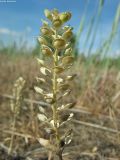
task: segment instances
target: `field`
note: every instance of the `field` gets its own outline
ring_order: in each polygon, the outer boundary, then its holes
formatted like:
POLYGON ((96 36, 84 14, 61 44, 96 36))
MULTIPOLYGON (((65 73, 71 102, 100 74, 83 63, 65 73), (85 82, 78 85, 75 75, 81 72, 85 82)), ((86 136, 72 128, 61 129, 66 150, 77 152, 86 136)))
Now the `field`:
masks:
MULTIPOLYGON (((107 68, 104 64, 107 60, 102 61, 94 58, 94 63, 90 64, 90 67, 85 67, 87 62, 87 57, 86 59, 82 56, 76 60, 72 69, 69 73, 77 73, 75 80, 71 84, 73 92, 65 101, 74 101, 76 106, 72 109, 75 114, 74 118, 70 124, 70 127, 72 127, 74 132, 74 137, 72 142, 66 149, 64 155, 64 159, 86 159, 93 159, 102 160, 100 159, 119 160, 120 158, 120 145, 119 147, 120 139, 120 125, 119 121, 120 111, 120 95, 119 91, 120 85, 120 74, 118 65, 114 65, 117 60, 111 58, 110 64, 107 68)), ((12 131, 11 126, 12 115, 10 107, 10 99, 12 95, 12 91, 13 85, 16 79, 20 76, 24 77, 26 81, 24 92, 24 101, 21 108, 21 113, 18 119, 15 132, 15 136, 14 145, 15 151, 24 157, 29 157, 38 160, 46 157, 46 151, 40 147, 39 143, 33 139, 28 137, 33 137, 37 134, 43 134, 40 127, 36 121, 36 114, 37 110, 36 108, 42 100, 34 91, 33 87, 36 83, 35 77, 39 75, 39 67, 34 56, 23 55, 13 56, 2 54, 0 56, 0 118, 0 136, 0 142, 1 148, 0 152, 3 156, 3 147, 7 152, 7 147, 9 146, 9 142, 12 131)))
MULTIPOLYGON (((120 42, 120 3, 115 9, 114 17, 107 14, 106 4, 109 5, 108 1, 102 0, 96 1, 96 8, 92 14, 91 7, 92 2, 88 0, 85 3, 84 9, 81 14, 79 26, 77 31, 74 32, 73 28, 76 30, 76 26, 64 26, 66 22, 72 18, 72 14, 69 11, 65 12, 59 12, 55 8, 51 11, 47 9, 44 12, 46 18, 48 18, 48 23, 42 20, 42 25, 35 45, 31 47, 32 43, 28 44, 27 39, 23 40, 32 30, 28 27, 29 32, 25 31, 19 33, 6 29, 0 28, 0 35, 4 34, 0 37, 0 160, 120 160, 120 48, 118 43, 120 42), (13 43, 7 43, 7 34, 21 38, 19 40, 15 38, 13 43), (106 16, 106 22, 102 23, 105 19, 102 15, 106 16), (108 33, 108 29, 111 24, 111 29, 108 33), (106 27, 101 31, 101 26, 106 27), (6 33, 6 37, 1 38, 6 33), (104 35, 102 37, 102 31, 104 35)), ((73 18, 76 11, 73 9, 73 18)), ((33 38, 31 33, 28 38, 33 38)), ((25 20, 24 23, 28 20, 23 18, 25 20)))

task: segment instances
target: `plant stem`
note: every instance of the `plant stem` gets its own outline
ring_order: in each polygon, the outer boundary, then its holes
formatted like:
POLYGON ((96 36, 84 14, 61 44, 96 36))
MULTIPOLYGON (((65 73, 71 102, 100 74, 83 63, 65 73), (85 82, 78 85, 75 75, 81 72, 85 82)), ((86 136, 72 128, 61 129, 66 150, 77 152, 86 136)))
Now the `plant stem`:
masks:
MULTIPOLYGON (((10 147, 9 145, 8 155, 10 155, 12 151, 14 139, 14 132, 11 136, 10 147)), ((12 126, 13 133, 15 128, 16 122, 16 115, 14 115, 13 120, 13 128, 12 126)))
MULTIPOLYGON (((54 102, 52 106, 53 114, 54 127, 55 131, 55 134, 56 138, 55 136, 56 140, 58 149, 61 149, 59 148, 60 146, 59 147, 60 141, 60 136, 58 130, 58 119, 57 104, 57 74, 55 70, 55 68, 58 64, 58 51, 56 48, 54 55, 54 64, 53 68, 54 66, 53 71, 53 98, 54 102)), ((58 156, 59 160, 63 160, 62 157, 62 152, 58 154, 58 156)))
POLYGON ((59 136, 57 123, 58 123, 57 107, 57 75, 55 71, 55 68, 58 64, 58 50, 55 50, 54 56, 54 60, 53 73, 53 98, 54 102, 52 106, 53 114, 54 128, 55 128, 56 138, 56 139, 59 144, 59 136))
POLYGON ((53 153, 50 151, 49 150, 48 156, 48 160, 53 160, 54 158, 53 157, 53 153))
POLYGON ((59 160, 63 160, 62 155, 63 154, 59 154, 59 156, 58 154, 59 160))

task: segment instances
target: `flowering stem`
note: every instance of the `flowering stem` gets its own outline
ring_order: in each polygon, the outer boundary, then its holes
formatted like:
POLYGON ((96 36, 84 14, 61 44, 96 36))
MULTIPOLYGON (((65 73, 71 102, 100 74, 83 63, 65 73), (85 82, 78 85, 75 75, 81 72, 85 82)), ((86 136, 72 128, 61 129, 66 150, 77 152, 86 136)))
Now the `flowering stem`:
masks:
POLYGON ((56 135, 56 139, 58 143, 59 141, 59 136, 57 123, 58 123, 57 107, 57 75, 55 71, 55 67, 57 66, 58 62, 58 50, 55 50, 54 56, 54 60, 53 73, 53 98, 54 102, 52 106, 53 114, 54 127, 56 135))
MULTIPOLYGON (((10 145, 8 151, 8 155, 10 155, 12 151, 14 139, 14 133, 11 135, 11 138, 10 145)), ((13 132, 14 132, 16 123, 16 115, 14 113, 13 122, 13 129, 12 127, 13 132)))

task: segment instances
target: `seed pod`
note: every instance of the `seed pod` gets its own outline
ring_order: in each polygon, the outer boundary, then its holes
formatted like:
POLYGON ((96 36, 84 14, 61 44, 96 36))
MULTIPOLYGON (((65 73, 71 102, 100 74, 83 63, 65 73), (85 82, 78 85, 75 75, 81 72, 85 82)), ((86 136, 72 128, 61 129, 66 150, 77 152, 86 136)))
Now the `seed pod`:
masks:
POLYGON ((55 67, 55 72, 58 73, 58 74, 63 72, 64 70, 64 68, 60 66, 56 66, 58 67, 55 67))
POLYGON ((69 42, 65 45, 65 49, 70 48, 71 47, 71 43, 69 42))
POLYGON ((40 144, 47 149, 53 151, 55 151, 56 148, 55 147, 53 144, 51 144, 50 140, 48 140, 43 138, 39 138, 37 139, 40 144))
POLYGON ((51 69, 50 71, 49 69, 45 67, 41 67, 40 70, 41 73, 46 76, 49 74, 47 73, 51 73, 51 69))
POLYGON ((70 64, 73 62, 74 58, 71 56, 67 56, 62 59, 62 63, 63 65, 70 64))
POLYGON ((67 31, 63 33, 62 37, 64 38, 62 39, 70 40, 73 34, 71 29, 68 29, 67 31))
POLYGON ((66 50, 64 54, 68 56, 71 55, 72 51, 72 48, 71 47, 67 49, 66 50))
POLYGON ((59 118, 59 119, 61 123, 61 125, 69 121, 73 118, 74 114, 73 113, 67 114, 69 113, 64 114, 64 113, 60 115, 59 118))
POLYGON ((37 118, 41 121, 43 121, 43 122, 47 120, 47 117, 43 114, 37 114, 37 118))
POLYGON ((64 97, 70 94, 71 90, 69 89, 63 94, 63 98, 64 97))
MULTIPOLYGON (((55 127, 54 122, 54 120, 51 120, 50 123, 52 127, 55 127)), ((60 125, 58 121, 57 122, 57 127, 59 128, 60 125)))
POLYGON ((36 92, 42 94, 43 96, 44 92, 43 89, 40 88, 36 86, 34 88, 36 92))
POLYGON ((63 110, 72 108, 74 105, 73 103, 69 103, 65 105, 63 105, 60 107, 58 107, 58 111, 63 111, 63 110))
POLYGON ((59 89, 64 90, 68 90, 69 86, 69 84, 65 83, 67 84, 61 84, 57 87, 59 87, 59 89))
POLYGON ((60 20, 64 23, 68 21, 71 17, 71 13, 69 12, 64 12, 66 13, 61 13, 60 16, 60 20))
POLYGON ((53 93, 48 93, 47 95, 46 93, 44 97, 48 99, 52 99, 53 97, 53 93))
POLYGON ((38 62, 41 66, 44 66, 45 65, 44 61, 38 58, 36 58, 38 62))
POLYGON ((54 20, 52 24, 53 24, 53 27, 57 28, 61 27, 62 23, 63 22, 59 19, 55 19, 57 20, 54 20))
POLYGON ((46 80, 44 78, 40 78, 36 77, 37 82, 44 83, 46 83, 46 80))
POLYGON ((46 39, 40 36, 38 39, 39 43, 45 45, 47 45, 48 44, 46 39))
POLYGON ((45 9, 44 12, 45 16, 50 20, 52 21, 52 13, 47 9, 45 9))
POLYGON ((73 134, 72 130, 68 130, 70 131, 66 132, 65 137, 64 135, 65 139, 65 143, 66 145, 70 144, 73 136, 73 134))
POLYGON ((49 27, 49 23, 46 21, 42 19, 41 20, 44 27, 49 27))
POLYGON ((47 27, 42 27, 40 30, 42 34, 42 35, 46 36, 50 36, 52 33, 51 29, 47 27))
POLYGON ((59 14, 56 12, 54 12, 53 15, 53 24, 52 22, 53 26, 53 27, 57 28, 61 27, 62 23, 62 22, 59 17, 59 14))
POLYGON ((60 38, 58 38, 54 40, 53 44, 55 48, 60 50, 65 48, 65 44, 66 44, 64 39, 60 38))
POLYGON ((45 110, 44 107, 40 106, 38 106, 40 112, 45 114, 45 110))
POLYGON ((56 16, 54 15, 58 16, 59 12, 56 8, 52 11, 52 12, 53 15, 56 16))
POLYGON ((47 47, 49 46, 43 45, 41 49, 42 53, 45 55, 49 56, 53 55, 53 53, 51 49, 52 48, 47 47))
POLYGON ((65 81, 61 78, 57 78, 57 83, 59 84, 64 82, 65 81))
POLYGON ((70 81, 74 79, 74 77, 78 76, 76 74, 72 74, 74 75, 68 76, 67 75, 66 80, 70 81))
POLYGON ((45 99, 48 104, 53 104, 54 103, 53 99, 45 99))

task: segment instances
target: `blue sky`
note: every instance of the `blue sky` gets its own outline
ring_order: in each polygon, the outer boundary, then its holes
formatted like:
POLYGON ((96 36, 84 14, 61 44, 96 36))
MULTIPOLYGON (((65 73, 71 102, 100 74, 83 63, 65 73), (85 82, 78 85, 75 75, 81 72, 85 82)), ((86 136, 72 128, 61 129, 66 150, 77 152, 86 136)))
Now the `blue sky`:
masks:
MULTIPOLYGON (((90 19, 90 17, 94 15, 97 8, 98 2, 100 0, 46 0, 16 0, 16 2, 2 2, 8 0, 0 0, 0 40, 2 39, 6 44, 10 41, 15 40, 19 40, 20 43, 22 39, 26 39, 30 45, 34 45, 35 43, 35 36, 39 35, 39 30, 41 23, 41 18, 43 19, 45 18, 43 12, 45 8, 51 9, 56 8, 61 11, 68 11, 72 12, 72 18, 69 22, 70 26, 74 26, 74 32, 76 33, 79 27, 81 19, 85 11, 86 7, 86 3, 88 3, 88 6, 86 12, 86 19, 83 33, 80 41, 79 48, 83 49, 82 48, 84 43, 85 37, 88 27, 88 23, 90 19)), ((105 0, 105 5, 104 5, 102 14, 100 19, 98 31, 94 48, 95 48, 99 47, 100 43, 109 35, 112 25, 113 20, 115 15, 118 4, 120 4, 120 0, 105 0)), ((117 36, 115 40, 114 46, 114 50, 120 50, 120 48, 118 44, 120 43, 120 38, 117 36)))

